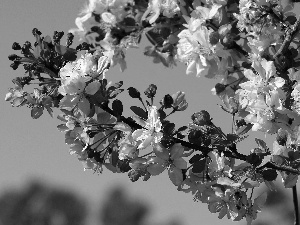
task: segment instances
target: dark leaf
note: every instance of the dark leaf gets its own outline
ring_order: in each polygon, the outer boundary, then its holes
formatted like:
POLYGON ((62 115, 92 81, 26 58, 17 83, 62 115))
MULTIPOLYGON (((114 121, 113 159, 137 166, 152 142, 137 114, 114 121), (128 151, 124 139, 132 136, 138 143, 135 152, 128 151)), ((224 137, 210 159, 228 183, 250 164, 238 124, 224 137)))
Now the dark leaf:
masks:
POLYGON ((181 132, 187 129, 189 127, 185 126, 180 127, 177 131, 177 132, 181 132))
POLYGON ((255 139, 256 143, 258 144, 259 148, 266 150, 268 149, 267 145, 266 144, 263 140, 256 138, 255 139))
POLYGON ((197 154, 193 156, 189 161, 189 163, 193 164, 201 160, 202 156, 199 154, 197 154))
POLYGON ((200 173, 204 171, 206 166, 206 161, 207 160, 203 159, 199 161, 198 161, 193 164, 192 172, 195 173, 200 173))
POLYGON ((298 19, 294 16, 289 16, 284 20, 287 22, 291 25, 293 25, 297 20, 298 19))
POLYGON ((148 117, 148 115, 146 111, 141 108, 137 106, 131 106, 130 108, 135 114, 141 118, 146 120, 148 117))
POLYGON ((153 29, 145 33, 146 36, 152 45, 160 47, 162 47, 162 45, 165 39, 164 40, 163 36, 153 29))
POLYGON ((238 140, 239 136, 235 134, 227 134, 227 139, 232 142, 234 142, 238 140))
POLYGON ((66 60, 71 61, 75 61, 77 57, 77 53, 75 49, 64 47, 66 46, 59 45, 55 45, 55 48, 56 52, 63 56, 66 60))
POLYGON ((172 123, 168 122, 168 123, 164 125, 163 129, 164 133, 171 135, 174 133, 175 125, 176 124, 172 123))
POLYGON ((241 127, 237 129, 236 134, 240 136, 244 135, 245 134, 249 131, 250 131, 253 125, 254 124, 250 124, 250 123, 244 126, 241 126, 241 127))
POLYGON ((43 113, 43 108, 39 107, 34 107, 33 109, 32 107, 31 113, 31 117, 34 119, 38 119, 43 113))
POLYGON ((140 93, 136 88, 130 87, 128 88, 128 92, 130 96, 130 97, 135 98, 136 98, 140 99, 141 97, 140 98, 140 93))
POLYGON ((118 168, 119 167, 121 172, 127 172, 131 170, 131 167, 129 165, 129 160, 119 160, 117 164, 118 164, 118 168))
POLYGON ((123 106, 121 101, 117 99, 115 99, 112 104, 112 106, 113 112, 114 112, 116 116, 121 116, 123 112, 123 106))
POLYGON ((164 109, 160 109, 159 111, 158 109, 159 116, 160 114, 160 119, 163 120, 166 118, 166 113, 162 110, 164 109))
POLYGON ((257 155, 258 154, 253 153, 249 155, 248 155, 246 159, 247 162, 251 164, 255 167, 259 166, 262 162, 262 158, 257 155))
POLYGON ((262 172, 262 177, 263 175, 264 180, 270 181, 274 181, 277 177, 277 173, 276 170, 272 169, 267 169, 262 172))
POLYGON ((119 94, 125 90, 123 89, 117 89, 109 93, 109 99, 113 99, 114 98, 119 94))
POLYGON ((119 157, 118 159, 119 155, 117 151, 112 151, 111 156, 111 164, 115 167, 116 167, 119 159, 119 157))

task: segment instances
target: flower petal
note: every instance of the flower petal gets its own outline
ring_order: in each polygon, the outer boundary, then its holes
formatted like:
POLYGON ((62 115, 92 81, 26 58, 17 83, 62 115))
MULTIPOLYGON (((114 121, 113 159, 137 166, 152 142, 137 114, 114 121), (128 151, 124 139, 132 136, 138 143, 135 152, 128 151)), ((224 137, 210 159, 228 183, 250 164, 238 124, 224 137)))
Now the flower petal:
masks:
POLYGON ((179 186, 183 181, 183 177, 182 170, 175 167, 176 166, 171 166, 168 171, 168 174, 170 179, 175 186, 179 186))
POLYGON ((184 151, 184 147, 179 143, 177 143, 173 145, 170 149, 170 158, 174 160, 174 159, 178 159, 178 158, 182 157, 184 151))
POLYGON ((162 159, 167 160, 169 159, 169 152, 164 146, 159 143, 157 145, 156 143, 153 147, 153 151, 156 155, 158 157, 162 159))
POLYGON ((174 166, 180 169, 187 169, 187 162, 182 158, 177 158, 179 159, 174 159, 173 162, 174 166))

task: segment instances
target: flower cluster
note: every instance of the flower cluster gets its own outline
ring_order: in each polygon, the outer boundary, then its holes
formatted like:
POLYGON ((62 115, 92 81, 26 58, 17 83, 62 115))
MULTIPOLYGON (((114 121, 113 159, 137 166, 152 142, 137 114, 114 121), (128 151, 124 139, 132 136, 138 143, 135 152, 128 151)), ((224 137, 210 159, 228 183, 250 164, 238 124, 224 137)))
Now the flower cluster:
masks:
POLYGON ((249 224, 256 218, 266 200, 266 192, 253 199, 252 191, 263 183, 272 189, 279 172, 286 188, 295 188, 300 172, 300 109, 299 32, 300 20, 293 11, 294 4, 290 3, 283 4, 278 0, 245 0, 235 1, 217 0, 195 1, 175 0, 90 0, 75 22, 78 28, 70 30, 85 41, 74 49, 70 47, 73 41, 74 35, 68 33, 66 46, 60 43, 64 32, 55 32, 53 38, 41 36, 41 32, 34 28, 33 33, 36 40, 34 45, 27 41, 22 47, 17 42, 11 47, 23 56, 14 54, 9 56, 12 68, 16 69, 22 64, 26 72, 25 76, 13 80, 14 85, 5 96, 5 100, 17 107, 27 105, 31 110, 31 117, 36 119, 42 116, 44 108, 52 116, 54 108, 59 108, 62 113, 58 117, 63 123, 57 128, 65 134, 65 141, 70 149, 70 154, 75 155, 85 168, 100 172, 105 168, 115 173, 126 173, 133 182, 141 178, 145 181, 166 171, 170 180, 179 191, 193 194, 195 200, 207 204, 210 212, 217 213, 219 218, 226 217, 235 221, 245 218, 249 224), (122 91, 123 82, 114 83, 108 82, 105 75, 110 66, 120 64, 122 70, 126 69, 125 50, 130 47, 138 45, 143 33, 153 46, 147 46, 144 54, 153 58, 154 64, 159 62, 168 67, 182 61, 187 66, 186 73, 220 79, 213 89, 213 93, 219 97, 223 104, 221 108, 232 116, 232 128, 230 133, 224 133, 222 129, 215 125, 209 113, 204 109, 191 115, 191 122, 179 128, 168 118, 171 114, 183 112, 188 106, 185 92, 179 91, 173 94, 167 94, 155 105, 157 86, 152 84, 144 91, 145 97, 134 87, 128 87, 128 95, 141 103, 141 107, 134 105, 130 107, 134 114, 127 118, 123 112, 123 103, 116 98, 122 91), (271 149, 260 139, 255 139, 257 147, 245 153, 238 152, 238 143, 243 141, 250 130, 262 132, 266 134, 275 134, 276 138, 271 149), (25 85, 35 85, 31 94, 25 89, 25 85), (77 60, 77 55, 81 51, 85 52, 77 60))

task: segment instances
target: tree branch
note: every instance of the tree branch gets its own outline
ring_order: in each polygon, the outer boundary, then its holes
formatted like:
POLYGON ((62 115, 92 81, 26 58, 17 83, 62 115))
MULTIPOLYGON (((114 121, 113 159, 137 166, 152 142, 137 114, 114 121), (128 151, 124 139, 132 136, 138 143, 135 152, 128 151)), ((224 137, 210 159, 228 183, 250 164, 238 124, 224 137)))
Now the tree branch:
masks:
POLYGON ((287 35, 286 35, 285 39, 282 44, 278 51, 277 51, 273 57, 275 60, 278 56, 283 55, 287 52, 288 48, 294 37, 299 30, 300 20, 300 15, 297 20, 293 26, 292 27, 292 28, 287 31, 287 35))
POLYGON ((295 184, 292 188, 293 195, 294 211, 295 218, 294 225, 299 225, 299 209, 298 204, 297 191, 297 187, 295 184))
MULTIPOLYGON (((204 155, 208 154, 209 152, 213 150, 214 149, 204 146, 202 146, 194 144, 191 143, 174 137, 172 137, 176 143, 180 143, 181 145, 190 149, 193 149, 201 151, 204 155)), ((238 151, 224 151, 224 155, 228 157, 230 157, 246 161, 247 156, 237 152, 238 151)), ((127 124, 131 127, 138 129, 142 129, 143 127, 138 124, 134 121, 123 116, 121 116, 120 119, 123 122, 127 124)), ((113 110, 110 109, 106 103, 105 105, 101 105, 101 108, 105 111, 114 116, 117 117, 114 113, 113 110)))
POLYGON ((264 169, 262 168, 266 168, 275 169, 275 170, 287 172, 300 175, 300 171, 296 169, 289 167, 283 166, 279 166, 271 162, 268 162, 262 166, 257 168, 259 170, 264 169))

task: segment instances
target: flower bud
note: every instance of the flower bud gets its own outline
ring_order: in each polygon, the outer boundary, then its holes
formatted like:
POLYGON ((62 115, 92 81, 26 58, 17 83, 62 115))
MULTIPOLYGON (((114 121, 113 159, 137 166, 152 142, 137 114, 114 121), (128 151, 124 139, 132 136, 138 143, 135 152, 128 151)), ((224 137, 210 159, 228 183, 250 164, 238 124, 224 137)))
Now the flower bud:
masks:
POLYGON ((168 95, 165 95, 163 99, 162 99, 160 103, 166 108, 171 108, 173 103, 173 99, 171 95, 167 94, 168 95))
POLYGON ((21 50, 21 47, 19 43, 15 42, 14 42, 12 46, 12 49, 15 50, 21 50))
POLYGON ((16 61, 14 62, 9 66, 14 70, 15 70, 19 67, 20 63, 21 62, 16 61))
POLYGON ((172 95, 173 100, 173 104, 174 110, 179 111, 183 111, 188 107, 188 103, 186 101, 185 97, 185 93, 180 91, 178 91, 178 92, 172 95))
POLYGON ((12 54, 8 56, 8 58, 10 61, 14 61, 22 58, 20 57, 19 56, 15 54, 12 54))
POLYGON ((280 128, 277 132, 277 134, 276 141, 277 141, 279 145, 285 146, 287 139, 287 131, 284 130, 280 128))
POLYGON ((37 35, 41 35, 42 33, 36 28, 35 27, 32 31, 32 33, 34 36, 37 35))
POLYGON ((140 171, 138 170, 132 170, 128 172, 128 176, 131 181, 134 182, 138 180, 142 175, 140 171))
POLYGON ((224 91, 225 91, 225 90, 227 86, 228 85, 220 84, 222 83, 217 83, 215 86, 215 91, 216 95, 218 95, 224 91))
POLYGON ((13 99, 14 95, 12 92, 8 92, 5 97, 5 101, 9 101, 13 99))
POLYGON ((215 32, 210 33, 209 37, 209 41, 211 45, 216 45, 219 41, 220 37, 219 33, 215 31, 215 32))
POLYGON ((152 98, 155 97, 157 89, 157 86, 153 84, 150 84, 148 88, 146 89, 144 93, 148 98, 152 98))
POLYGON ((119 149, 119 159, 122 160, 126 159, 130 158, 128 159, 133 159, 137 157, 139 153, 139 151, 138 151, 136 146, 130 144, 124 143, 122 144, 121 145, 119 149))
POLYGON ((227 48, 229 49, 233 47, 235 42, 234 39, 234 34, 228 33, 227 33, 221 41, 222 45, 227 48))
POLYGON ((201 112, 197 112, 192 115, 191 118, 193 121, 193 123, 200 126, 209 125, 211 124, 211 120, 210 115, 207 111, 203 110, 199 111, 201 112))

